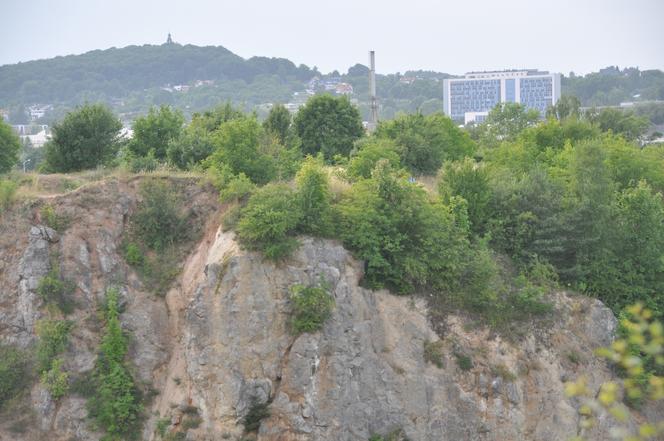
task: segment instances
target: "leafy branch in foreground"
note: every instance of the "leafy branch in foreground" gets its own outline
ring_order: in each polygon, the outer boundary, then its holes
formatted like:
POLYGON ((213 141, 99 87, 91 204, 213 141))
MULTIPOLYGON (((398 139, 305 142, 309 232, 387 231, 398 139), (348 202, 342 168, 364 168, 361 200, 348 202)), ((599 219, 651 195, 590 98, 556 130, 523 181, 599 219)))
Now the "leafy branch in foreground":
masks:
POLYGON ((626 331, 626 337, 615 340, 609 348, 600 348, 596 354, 613 362, 625 371, 626 375, 622 385, 617 382, 610 381, 601 385, 598 394, 591 390, 583 377, 565 385, 566 394, 571 397, 577 397, 581 400, 580 414, 581 435, 572 439, 575 441, 585 441, 584 434, 595 425, 599 418, 609 416, 618 424, 611 429, 611 436, 626 441, 638 441, 651 439, 664 433, 664 421, 647 421, 637 426, 636 433, 630 430, 628 424, 630 416, 627 406, 620 401, 621 395, 630 400, 645 399, 654 402, 664 400, 664 377, 654 372, 647 372, 646 360, 652 360, 659 371, 664 365, 664 328, 658 320, 653 319, 653 312, 639 304, 627 308, 628 317, 623 319, 621 323, 626 331))

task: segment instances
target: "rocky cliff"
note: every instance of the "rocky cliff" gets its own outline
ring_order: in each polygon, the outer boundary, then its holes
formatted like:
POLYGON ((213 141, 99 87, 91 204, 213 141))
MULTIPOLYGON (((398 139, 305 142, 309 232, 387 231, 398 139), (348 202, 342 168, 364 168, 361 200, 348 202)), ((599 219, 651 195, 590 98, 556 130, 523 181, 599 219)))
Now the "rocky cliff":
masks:
MULTIPOLYGON (((70 318, 75 322, 64 359, 72 378, 93 368, 100 337, 98 310, 108 286, 119 288, 122 305, 121 323, 131 337, 130 362, 136 378, 154 396, 146 398, 142 439, 156 440, 178 431, 185 440, 246 439, 241 420, 255 404, 268 403, 269 416, 261 421, 256 436, 258 440, 302 441, 319 440, 365 441, 373 434, 399 433, 411 440, 566 440, 578 433, 577 403, 564 397, 563 382, 585 374, 593 388, 613 377, 608 365, 591 355, 594 349, 611 341, 617 322, 612 313, 598 301, 561 292, 551 293, 555 313, 538 323, 527 323, 523 337, 508 340, 472 322, 472 318, 450 315, 439 336, 429 322, 425 300, 361 288, 362 266, 338 242, 303 237, 294 257, 278 265, 264 261, 259 254, 242 251, 231 233, 219 228, 221 209, 213 192, 188 179, 181 182, 188 208, 195 212, 203 234, 182 264, 180 275, 164 297, 156 296, 124 261, 120 248, 128 219, 137 202, 138 179, 108 179, 47 200, 69 218, 69 227, 59 233, 43 225, 38 208, 46 202, 39 199, 5 215, 0 222, 0 340, 29 350, 35 344, 35 324, 47 311, 36 291, 40 279, 48 273, 56 255, 63 274, 74 283, 76 308, 70 318), (321 331, 294 337, 289 330, 289 288, 296 284, 308 285, 325 280, 335 301, 334 312, 321 331), (426 360, 425 347, 441 354, 439 366, 426 360), (183 425, 195 414, 196 424, 183 425)), ((36 379, 28 396, 0 419, 0 440, 96 440, 102 436, 86 417, 85 398, 72 393, 55 402, 36 379)), ((607 422, 600 422, 590 439, 607 440, 607 422)))

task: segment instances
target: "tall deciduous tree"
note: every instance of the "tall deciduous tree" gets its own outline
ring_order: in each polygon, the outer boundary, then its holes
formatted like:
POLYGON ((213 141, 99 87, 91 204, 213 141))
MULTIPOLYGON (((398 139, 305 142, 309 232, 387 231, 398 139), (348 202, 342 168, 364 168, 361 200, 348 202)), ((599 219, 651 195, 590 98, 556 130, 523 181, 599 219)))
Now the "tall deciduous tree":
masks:
POLYGON ((16 164, 21 145, 18 136, 14 134, 10 126, 0 119, 0 174, 8 171, 16 164))
POLYGON ((353 143, 362 136, 364 132, 360 115, 358 109, 350 103, 349 99, 345 97, 336 98, 329 95, 319 95, 310 99, 303 108, 299 111, 294 120, 295 129, 302 142, 302 149, 305 154, 316 155, 321 151, 327 160, 331 160, 336 155, 348 156, 353 147, 353 143))
POLYGON ((113 159, 118 149, 118 137, 122 124, 112 112, 105 106, 101 104, 87 104, 67 114, 63 121, 54 125, 52 131, 52 140, 46 145, 46 169, 51 172, 70 172, 93 168, 106 163, 113 159))
POLYGON ((441 114, 425 116, 421 114, 413 114, 399 117, 393 120, 381 123, 377 129, 375 135, 380 138, 388 138, 395 142, 402 164, 415 174, 421 174, 430 175, 435 174, 445 160, 457 160, 472 154, 475 150, 475 145, 468 135, 455 126, 451 119, 441 114))
POLYGON ((285 106, 279 104, 271 108, 267 118, 263 123, 263 127, 267 132, 272 134, 277 137, 280 142, 285 146, 288 137, 292 119, 290 113, 285 106))
POLYGON ((167 149, 169 142, 178 138, 181 134, 184 122, 184 118, 182 114, 179 110, 173 110, 169 107, 162 105, 159 109, 151 108, 148 114, 135 120, 133 126, 134 134, 129 146, 130 150, 135 154, 139 156, 146 156, 152 151, 156 159, 165 159, 167 154, 167 149))

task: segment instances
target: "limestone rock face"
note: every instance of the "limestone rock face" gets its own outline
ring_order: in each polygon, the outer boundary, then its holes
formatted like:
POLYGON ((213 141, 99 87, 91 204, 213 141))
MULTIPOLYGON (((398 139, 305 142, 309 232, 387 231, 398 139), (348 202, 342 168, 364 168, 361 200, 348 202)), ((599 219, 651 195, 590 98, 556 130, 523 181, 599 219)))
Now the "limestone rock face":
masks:
MULTIPOLYGON (((182 264, 179 278, 164 296, 155 295, 123 260, 120 250, 126 223, 137 200, 137 181, 111 180, 57 198, 53 203, 72 220, 69 228, 61 234, 42 226, 35 214, 0 221, 2 232, 12 228, 7 222, 16 222, 17 239, 0 238, 0 341, 28 348, 35 342, 34 323, 47 313, 35 291, 40 279, 49 271, 52 257, 56 252, 64 275, 75 284, 77 308, 71 318, 75 323, 64 360, 72 379, 93 368, 101 330, 96 311, 109 285, 118 288, 123 306, 122 325, 131 335, 130 360, 135 378, 155 395, 147 404, 142 439, 159 440, 157 426, 185 432, 185 440, 244 439, 242 420, 256 404, 267 404, 270 416, 262 420, 256 436, 259 441, 365 441, 373 434, 385 434, 398 430, 413 441, 504 440, 564 441, 577 434, 577 403, 564 397, 563 382, 585 375, 593 388, 613 377, 607 365, 592 355, 593 349, 610 343, 617 323, 612 313, 598 301, 558 291, 549 295, 556 308, 550 318, 534 323, 524 323, 519 336, 498 336, 466 317, 449 316, 439 336, 428 319, 426 301, 361 288, 362 266, 338 242, 301 237, 301 246, 292 258, 278 264, 264 261, 260 254, 243 251, 235 241, 233 233, 219 229, 220 209, 214 194, 192 183, 183 183, 188 207, 199 214, 203 236, 182 264), (294 284, 311 285, 324 282, 336 302, 332 315, 320 332, 295 336, 290 332, 290 289, 294 284), (424 343, 441 341, 443 368, 424 361, 424 343), (470 358, 472 366, 463 371, 458 362, 460 355, 470 358), (201 419, 191 425, 194 415, 201 419)), ((0 440, 99 440, 102 436, 86 420, 85 398, 72 394, 55 403, 37 382, 24 403, 22 432, 0 418, 0 440)), ((603 421, 588 437, 596 441, 608 439, 609 421, 603 421)), ((650 413, 662 415, 661 409, 646 409, 650 413)))

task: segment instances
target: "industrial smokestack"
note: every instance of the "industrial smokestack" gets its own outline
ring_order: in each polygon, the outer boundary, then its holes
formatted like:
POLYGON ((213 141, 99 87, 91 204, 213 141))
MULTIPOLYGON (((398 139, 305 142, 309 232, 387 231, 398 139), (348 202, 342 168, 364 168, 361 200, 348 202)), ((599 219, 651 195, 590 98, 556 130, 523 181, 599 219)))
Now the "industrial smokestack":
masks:
POLYGON ((370 86, 370 111, 369 130, 372 131, 376 128, 378 120, 378 109, 376 93, 375 65, 375 54, 374 50, 369 52, 370 62, 369 84, 370 86))

